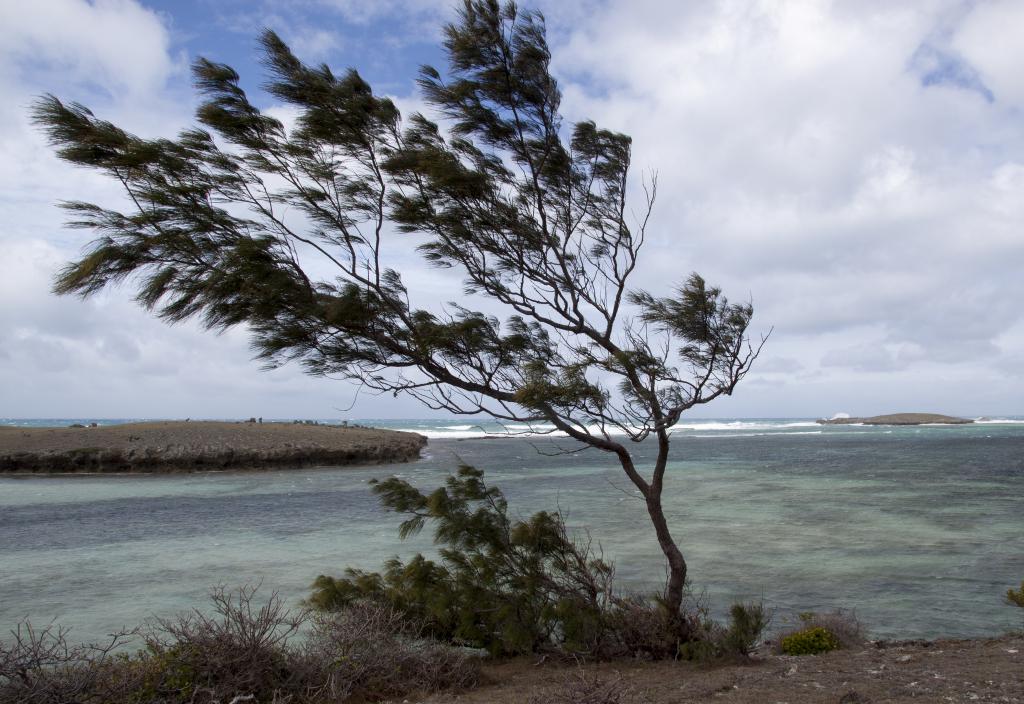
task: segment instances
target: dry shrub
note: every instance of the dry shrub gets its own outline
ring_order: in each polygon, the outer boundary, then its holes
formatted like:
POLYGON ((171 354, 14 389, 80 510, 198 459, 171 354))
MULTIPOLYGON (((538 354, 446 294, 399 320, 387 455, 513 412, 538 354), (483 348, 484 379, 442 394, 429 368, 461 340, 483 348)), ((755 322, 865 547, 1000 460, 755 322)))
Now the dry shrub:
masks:
POLYGON ((622 597, 614 597, 602 616, 601 638, 594 641, 590 649, 572 654, 577 658, 594 658, 604 660, 627 658, 650 659, 681 659, 703 662, 729 657, 746 658, 759 643, 771 620, 771 613, 761 602, 733 604, 730 610, 730 619, 726 625, 715 621, 709 615, 705 595, 689 595, 680 611, 674 614, 657 598, 635 594, 622 597))
POLYGON ((15 626, 6 642, 0 641, 0 704, 55 704, 67 702, 110 702, 122 700, 127 693, 137 688, 142 679, 132 668, 123 667, 124 660, 113 655, 114 651, 132 636, 128 631, 116 633, 104 644, 70 645, 67 640, 68 631, 52 623, 41 629, 34 628, 29 621, 22 621, 15 626))
POLYGON ((566 677, 564 682, 554 690, 543 695, 536 695, 529 700, 529 704, 621 704, 631 690, 622 680, 618 674, 609 678, 603 678, 578 667, 572 674, 566 677))
POLYGON ((25 621, 11 632, 12 638, 0 642, 0 704, 337 704, 351 698, 368 699, 473 686, 479 679, 479 662, 466 651, 413 636, 420 626, 404 621, 397 611, 364 605, 313 619, 308 639, 298 644, 291 642, 309 618, 308 612, 287 610, 275 592, 265 604, 256 602, 257 586, 230 591, 219 586, 211 594, 213 608, 210 614, 195 610, 171 619, 155 619, 142 634, 145 648, 133 654, 113 651, 125 643, 129 633, 116 634, 107 645, 69 646, 66 631, 52 625, 38 631, 25 621))
POLYGON ((239 696, 251 696, 251 701, 340 702, 353 697, 370 700, 402 695, 414 691, 432 692, 452 688, 464 688, 477 684, 480 664, 464 651, 414 636, 420 629, 395 609, 366 604, 355 605, 340 612, 312 617, 308 638, 298 647, 288 647, 288 641, 310 617, 308 612, 293 613, 284 609, 276 593, 263 607, 253 607, 254 588, 245 588, 229 594, 220 589, 213 592, 216 617, 206 617, 196 611, 172 621, 158 621, 160 640, 150 640, 149 649, 162 668, 161 692, 176 685, 179 699, 190 702, 227 702, 239 696))
POLYGON ((784 639, 799 632, 822 627, 834 637, 840 649, 853 648, 863 645, 867 639, 867 634, 863 626, 856 617, 855 612, 847 609, 836 609, 827 613, 807 612, 800 614, 798 623, 778 634, 775 645, 776 652, 781 653, 781 644, 784 639))
POLYGON ((320 669, 324 695, 331 701, 354 696, 371 700, 398 696, 411 692, 434 692, 442 690, 470 688, 478 683, 480 672, 479 658, 468 651, 418 637, 419 625, 410 622, 400 611, 385 605, 364 603, 352 605, 340 612, 317 615, 314 619, 314 629, 304 649, 305 660, 315 669, 320 669))
POLYGON ((219 586, 210 591, 214 614, 208 615, 196 609, 171 619, 156 619, 145 634, 146 654, 143 659, 149 670, 148 695, 158 700, 185 701, 197 704, 229 701, 240 696, 253 696, 252 701, 273 701, 275 697, 303 694, 309 689, 302 668, 293 667, 293 658, 286 645, 308 618, 306 611, 293 612, 285 608, 276 591, 261 606, 254 600, 259 586, 246 586, 231 592, 219 586))
POLYGON ((700 613, 696 611, 681 612, 674 617, 658 600, 640 595, 631 595, 617 599, 605 615, 606 632, 598 650, 586 654, 602 659, 629 657, 644 659, 676 658, 681 644, 703 638, 704 630, 700 613))

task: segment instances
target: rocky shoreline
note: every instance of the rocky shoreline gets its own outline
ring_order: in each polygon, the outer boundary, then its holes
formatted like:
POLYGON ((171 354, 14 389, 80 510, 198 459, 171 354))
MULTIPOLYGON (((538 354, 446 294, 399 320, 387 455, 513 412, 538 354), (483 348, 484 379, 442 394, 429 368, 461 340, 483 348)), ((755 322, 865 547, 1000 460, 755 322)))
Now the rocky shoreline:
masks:
POLYGON ((973 420, 937 414, 925 413, 899 413, 868 417, 846 417, 827 419, 820 419, 815 422, 824 425, 887 425, 904 426, 929 424, 960 425, 973 423, 973 420))
POLYGON ((368 428, 302 424, 200 421, 167 421, 92 427, 49 428, 0 427, 0 474, 149 473, 308 467, 389 463, 416 460, 428 440, 423 436, 413 433, 368 428))

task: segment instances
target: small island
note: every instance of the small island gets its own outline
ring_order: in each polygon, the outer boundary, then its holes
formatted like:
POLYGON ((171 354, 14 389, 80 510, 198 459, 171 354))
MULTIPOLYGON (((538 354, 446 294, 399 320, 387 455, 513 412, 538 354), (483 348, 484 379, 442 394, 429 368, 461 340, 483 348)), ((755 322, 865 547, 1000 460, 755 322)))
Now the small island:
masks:
POLYGON ((427 441, 426 437, 413 433, 368 428, 310 424, 201 421, 163 421, 92 427, 43 428, 0 427, 0 473, 80 473, 185 472, 236 469, 291 468, 314 466, 370 464, 411 461, 418 458, 427 441))
POLYGON ((909 426, 931 424, 954 425, 972 424, 974 420, 931 413, 899 413, 869 417, 845 417, 829 419, 820 419, 815 422, 824 425, 878 425, 909 426))

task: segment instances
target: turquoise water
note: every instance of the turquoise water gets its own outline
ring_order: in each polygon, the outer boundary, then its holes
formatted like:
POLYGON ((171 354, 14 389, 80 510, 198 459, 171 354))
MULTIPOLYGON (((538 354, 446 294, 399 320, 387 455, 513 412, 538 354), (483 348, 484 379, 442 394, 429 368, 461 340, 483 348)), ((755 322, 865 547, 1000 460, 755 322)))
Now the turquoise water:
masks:
MULTIPOLYGON (((966 636, 998 633, 1020 622, 1000 596, 1024 577, 1024 421, 1011 419, 964 426, 897 428, 818 426, 807 420, 692 421, 676 432, 666 491, 666 508, 675 534, 687 557, 694 589, 705 591, 714 611, 722 611, 734 598, 763 598, 779 609, 779 620, 794 612, 839 606, 854 608, 876 637, 966 636)), ((367 487, 368 479, 396 474, 431 489, 461 460, 477 465, 509 496, 512 509, 522 514, 561 507, 574 527, 587 531, 617 565, 619 579, 629 587, 655 589, 664 573, 642 504, 612 459, 593 451, 554 457, 549 452, 568 445, 565 439, 544 436, 484 438, 474 421, 362 421, 367 424, 416 430, 432 437, 423 459, 411 464, 372 467, 157 476, 0 478, 0 627, 24 617, 70 625, 76 638, 90 639, 153 614, 169 614, 198 604, 211 585, 258 581, 296 603, 318 573, 338 573, 346 564, 375 569, 387 556, 431 549, 428 535, 402 544, 396 539, 396 517, 380 511, 367 487)), ((651 461, 653 446, 637 447, 640 462, 651 461)), ((62 419, 30 423, 60 425, 94 419, 62 419)))

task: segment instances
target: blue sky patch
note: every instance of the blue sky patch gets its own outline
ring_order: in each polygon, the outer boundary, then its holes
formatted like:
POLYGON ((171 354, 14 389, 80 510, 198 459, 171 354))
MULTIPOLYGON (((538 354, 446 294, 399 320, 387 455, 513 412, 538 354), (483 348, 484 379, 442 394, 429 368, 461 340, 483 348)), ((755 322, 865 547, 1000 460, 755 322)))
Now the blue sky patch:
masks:
POLYGON ((982 80, 976 69, 964 59, 951 50, 940 48, 924 42, 910 59, 910 67, 920 75, 921 84, 926 87, 935 86, 950 86, 977 93, 990 103, 995 102, 995 96, 982 80))

